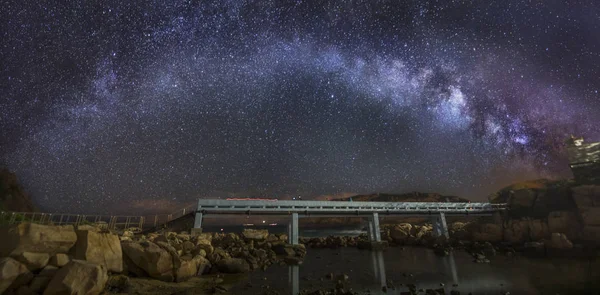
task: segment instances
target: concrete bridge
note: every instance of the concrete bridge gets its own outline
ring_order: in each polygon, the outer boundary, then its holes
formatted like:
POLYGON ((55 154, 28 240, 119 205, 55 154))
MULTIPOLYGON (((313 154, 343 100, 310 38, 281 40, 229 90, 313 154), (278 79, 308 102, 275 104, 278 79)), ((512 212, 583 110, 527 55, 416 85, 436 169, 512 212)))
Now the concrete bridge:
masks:
POLYGON ((446 216, 488 216, 507 209, 507 204, 475 203, 431 202, 358 202, 336 201, 289 201, 267 200, 233 200, 211 199, 199 199, 192 234, 202 231, 202 224, 203 218, 220 216, 232 214, 251 215, 290 215, 290 220, 288 227, 288 243, 293 244, 298 244, 299 233, 298 228, 298 220, 302 217, 362 217, 368 219, 368 235, 371 242, 381 242, 379 222, 379 216, 411 216, 430 217, 434 228, 434 235, 449 238, 446 216))

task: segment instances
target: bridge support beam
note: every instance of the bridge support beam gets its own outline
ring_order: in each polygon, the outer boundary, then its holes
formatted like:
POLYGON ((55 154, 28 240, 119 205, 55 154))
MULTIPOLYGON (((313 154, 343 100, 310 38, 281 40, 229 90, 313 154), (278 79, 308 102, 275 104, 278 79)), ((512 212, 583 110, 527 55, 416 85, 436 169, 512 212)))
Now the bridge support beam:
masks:
POLYGON ((298 213, 293 213, 292 212, 290 221, 288 225, 288 243, 293 245, 297 245, 299 242, 299 233, 298 224, 299 226, 298 217, 298 213))
POLYGON ((369 238, 371 242, 380 242, 381 240, 381 235, 380 230, 378 213, 376 212, 371 214, 373 215, 369 217, 369 222, 368 220, 369 226, 368 225, 369 232, 369 238))
POLYGON ((367 229, 369 241, 367 242, 359 242, 358 249, 366 249, 378 251, 387 248, 388 244, 387 241, 382 241, 381 238, 379 219, 378 213, 374 212, 371 216, 368 217, 368 222, 367 229))
POLYGON ((440 212, 433 218, 432 222, 433 228, 433 232, 436 237, 442 237, 446 239, 449 239, 449 234, 444 212, 440 212))
POLYGON ((191 235, 194 236, 199 234, 202 233, 202 229, 203 213, 201 212, 196 212, 194 222, 194 226, 191 230, 191 235))

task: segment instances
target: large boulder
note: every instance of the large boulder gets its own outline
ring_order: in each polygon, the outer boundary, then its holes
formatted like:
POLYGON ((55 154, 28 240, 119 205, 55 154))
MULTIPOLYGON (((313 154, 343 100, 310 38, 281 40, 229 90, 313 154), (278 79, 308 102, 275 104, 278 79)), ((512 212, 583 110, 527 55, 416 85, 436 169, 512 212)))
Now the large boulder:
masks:
POLYGON ((509 199, 509 204, 510 202, 511 207, 522 207, 529 208, 533 206, 537 194, 535 189, 521 189, 513 192, 509 199))
POLYGON ((217 248, 219 247, 213 249, 215 250, 211 253, 207 255, 208 260, 213 264, 215 264, 221 260, 224 259, 232 257, 226 251, 221 248, 217 248))
POLYGON ((71 259, 70 258, 67 254, 59 253, 57 253, 50 258, 49 263, 50 265, 58 267, 61 267, 67 264, 68 264, 71 259))
POLYGON ((68 253, 75 243, 77 239, 73 226, 68 225, 64 226, 53 226, 30 223, 19 223, 21 224, 0 227, 0 257, 18 255, 24 252, 45 253, 52 255, 59 253, 68 253))
POLYGON ((269 235, 268 230, 247 229, 244 229, 242 233, 243 238, 247 240, 265 240, 269 235))
POLYGON ((210 254, 214 251, 214 247, 211 244, 211 240, 199 239, 196 242, 196 246, 195 251, 199 253, 201 251, 199 250, 203 250, 207 253, 205 254, 210 254))
POLYGON ((516 244, 517 243, 522 243, 529 240, 529 229, 528 225, 526 221, 516 220, 510 220, 505 224, 504 231, 504 240, 508 242, 516 244))
POLYGON ((402 223, 392 227, 390 230, 390 236, 394 242, 403 242, 410 238, 410 233, 412 229, 412 225, 408 223, 402 223))
POLYGON ((567 238, 565 234, 559 233, 553 233, 552 232, 550 241, 546 243, 546 246, 550 248, 557 249, 569 249, 573 248, 573 245, 571 241, 567 238))
POLYGON ((76 230, 77 240, 75 247, 75 259, 84 260, 93 263, 105 266, 108 271, 119 273, 123 271, 123 264, 122 249, 119 237, 113 234, 94 230, 76 230))
POLYGON ((58 268, 54 266, 48 265, 38 274, 34 277, 29 285, 29 289, 33 292, 37 294, 42 293, 46 288, 51 280, 58 271, 58 268))
POLYGON ((185 281, 192 277, 199 275, 206 272, 210 266, 210 262, 205 258, 201 256, 197 256, 187 259, 182 259, 181 266, 177 269, 176 276, 176 281, 179 282, 185 281))
POLYGON ((63 294, 78 294, 95 295, 99 294, 103 291, 108 278, 107 270, 103 265, 99 265, 80 260, 73 260, 56 272, 43 293, 44 295, 63 294))
POLYGON ((132 263, 141 269, 151 277, 164 281, 174 281, 173 264, 173 259, 170 253, 154 243, 150 242, 143 242, 139 243, 133 242, 124 242, 122 245, 123 252, 132 263))
POLYGON ((581 226, 577 216, 575 212, 565 211, 554 211, 549 213, 547 224, 548 222, 548 232, 556 232, 565 233, 569 239, 575 239, 579 237, 581 230, 581 226))
POLYGON ((449 230, 451 238, 459 240, 466 240, 471 238, 471 233, 468 229, 469 225, 468 223, 460 222, 455 222, 450 225, 450 226, 449 230))
POLYGON ((433 235, 433 226, 431 225, 424 225, 420 226, 413 226, 411 233, 415 238, 417 241, 419 240, 431 238, 433 235))
POLYGON ((40 253, 24 252, 20 254, 12 257, 24 264, 25 264, 30 271, 35 271, 43 268, 49 263, 50 255, 46 253, 40 253))
POLYGON ((534 241, 538 240, 542 240, 550 235, 550 233, 548 229, 548 225, 545 220, 535 219, 531 220, 528 220, 529 236, 530 239, 534 241))
POLYGON ((33 277, 32 273, 28 269, 25 265, 9 257, 4 258, 0 259, 0 294, 4 294, 5 291, 11 289, 15 289, 19 287, 28 283, 33 277))
POLYGON ((476 241, 481 241, 498 242, 503 239, 503 230, 501 226, 497 224, 489 223, 485 223, 478 226, 473 234, 473 239, 476 241))
POLYGON ((226 258, 221 260, 217 263, 217 267, 220 272, 227 273, 245 273, 249 271, 250 269, 249 265, 245 260, 237 258, 226 258))

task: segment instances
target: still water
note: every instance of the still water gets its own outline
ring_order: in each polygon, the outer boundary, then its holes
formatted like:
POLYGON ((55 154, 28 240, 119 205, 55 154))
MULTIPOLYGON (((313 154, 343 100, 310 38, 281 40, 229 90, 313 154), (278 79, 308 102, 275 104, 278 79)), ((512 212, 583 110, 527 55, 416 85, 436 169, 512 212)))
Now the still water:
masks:
MULTIPOLYGON (((415 284, 418 289, 438 289, 443 287, 448 295, 452 289, 463 294, 533 294, 600 294, 600 259, 595 256, 589 259, 545 258, 530 258, 521 256, 509 257, 502 254, 490 258, 491 264, 480 264, 473 262, 471 255, 463 251, 457 251, 446 257, 437 256, 429 249, 414 247, 392 247, 382 252, 376 252, 351 248, 329 249, 309 249, 303 264, 299 266, 273 266, 265 271, 257 271, 248 275, 232 290, 232 294, 263 294, 261 286, 266 285, 282 294, 296 295, 301 290, 331 289, 335 287, 335 281, 325 277, 332 272, 334 276, 345 274, 349 276, 346 286, 362 294, 400 294, 408 291, 407 284, 415 284), (388 289, 386 293, 381 288, 390 282, 395 286, 395 290, 388 289)), ((354 229, 345 229, 334 231, 313 230, 309 229, 300 232, 302 236, 357 235, 362 231, 354 229)))

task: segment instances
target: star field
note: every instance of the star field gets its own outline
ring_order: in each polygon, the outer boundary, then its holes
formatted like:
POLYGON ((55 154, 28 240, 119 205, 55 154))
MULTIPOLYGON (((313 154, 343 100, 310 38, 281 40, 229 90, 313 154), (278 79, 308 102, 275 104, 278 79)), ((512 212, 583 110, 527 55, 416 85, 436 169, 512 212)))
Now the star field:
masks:
POLYGON ((301 195, 306 199, 323 194, 424 191, 454 194, 477 200, 511 182, 543 177, 571 177, 562 143, 571 134, 584 136, 587 141, 600 141, 600 37, 600 9, 595 1, 320 1, 142 1, 75 1, 8 1, 0 8, 0 163, 17 173, 36 203, 46 211, 121 213, 149 208, 172 209, 200 197, 301 195))

